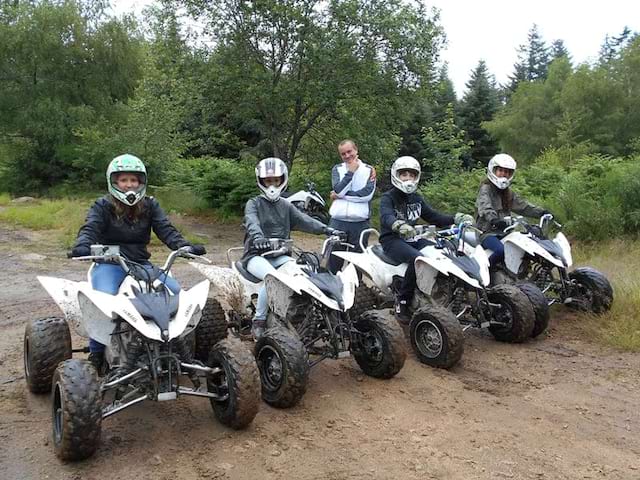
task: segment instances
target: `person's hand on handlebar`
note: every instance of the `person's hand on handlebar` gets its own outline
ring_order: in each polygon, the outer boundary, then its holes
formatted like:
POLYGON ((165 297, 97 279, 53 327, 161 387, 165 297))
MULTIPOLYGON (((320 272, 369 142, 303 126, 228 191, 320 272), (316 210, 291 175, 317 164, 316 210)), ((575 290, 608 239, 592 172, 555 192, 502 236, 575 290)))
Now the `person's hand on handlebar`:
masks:
POLYGON ((67 253, 67 258, 82 257, 91 255, 91 248, 85 245, 79 245, 74 247, 71 251, 67 253))
POLYGON ((270 250, 271 248, 271 242, 267 239, 263 237, 257 237, 253 239, 253 246, 259 251, 263 251, 270 250))

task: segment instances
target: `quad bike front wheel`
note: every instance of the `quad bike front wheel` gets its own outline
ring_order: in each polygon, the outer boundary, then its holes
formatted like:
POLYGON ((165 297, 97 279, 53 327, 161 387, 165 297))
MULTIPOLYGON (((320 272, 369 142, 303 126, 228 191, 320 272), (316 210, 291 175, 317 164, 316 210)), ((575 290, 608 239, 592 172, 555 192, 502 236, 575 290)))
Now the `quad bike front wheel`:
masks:
POLYGON ((68 325, 64 318, 54 317, 48 317, 43 319, 31 320, 26 324, 24 338, 24 362, 25 378, 30 392, 38 394, 51 392, 53 375, 59 363, 72 357, 72 346, 71 337, 68 325))
POLYGON ((531 334, 532 339, 543 333, 548 328, 550 317, 549 306, 546 298, 540 289, 534 284, 527 282, 523 283, 518 283, 517 286, 521 292, 525 294, 529 300, 533 309, 535 318, 533 330, 531 334))
POLYGON ((409 328, 410 339, 412 347, 420 362, 433 367, 448 369, 457 364, 461 358, 464 350, 464 335, 459 321, 451 311, 436 305, 426 305, 415 312, 412 317, 409 328))
POLYGON ((228 326, 223 308, 219 302, 212 298, 208 298, 203 309, 201 318, 195 330, 195 358, 204 362, 206 362, 213 347, 217 342, 227 337, 227 332, 228 326))
POLYGON ((378 311, 369 311, 361 315, 355 324, 358 333, 356 341, 358 345, 353 352, 354 358, 364 373, 372 377, 388 379, 396 375, 403 368, 406 358, 406 351, 403 331, 394 319, 383 316, 378 311))
POLYGON ((381 303, 375 289, 364 284, 360 284, 356 289, 354 303, 349 312, 351 318, 355 320, 366 311, 378 309, 381 303))
POLYGON ((78 359, 69 359, 60 364, 56 369, 53 378, 52 404, 53 442, 56 455, 63 461, 76 461, 90 457, 97 450, 100 440, 102 416, 102 405, 100 387, 97 371, 90 362, 78 359))
POLYGON ((281 326, 275 326, 267 329, 263 336, 257 342, 255 348, 255 357, 260 373, 260 379, 262 387, 262 397, 265 402, 277 408, 288 408, 297 404, 303 396, 306 391, 309 373, 309 360, 307 350, 296 334, 281 326))
POLYGON ((498 306, 491 307, 492 323, 489 327, 489 330, 498 341, 513 343, 521 343, 527 340, 531 335, 533 331, 535 323, 535 316, 533 308, 527 296, 517 286, 506 284, 493 286, 488 292, 488 298, 491 303, 498 306))
POLYGON ((255 361, 249 350, 237 339, 230 337, 217 342, 212 349, 209 356, 208 366, 221 369, 222 373, 210 375, 207 380, 208 391, 226 395, 226 400, 219 400, 211 399, 212 408, 216 417, 221 423, 234 429, 242 429, 249 425, 258 413, 260 397, 259 374, 255 361))
POLYGON ((609 281, 601 272, 589 267, 580 267, 569 273, 569 277, 573 283, 573 291, 571 295, 577 298, 578 301, 569 303, 569 305, 582 310, 592 311, 593 313, 600 314, 604 313, 610 309, 613 301, 613 289, 609 281))

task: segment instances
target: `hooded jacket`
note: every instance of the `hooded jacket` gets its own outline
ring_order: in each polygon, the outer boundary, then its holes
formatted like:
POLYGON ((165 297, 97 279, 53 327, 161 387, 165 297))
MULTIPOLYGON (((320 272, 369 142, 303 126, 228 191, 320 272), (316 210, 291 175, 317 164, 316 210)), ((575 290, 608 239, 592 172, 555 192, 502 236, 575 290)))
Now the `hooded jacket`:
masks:
POLYGON ((475 221, 477 228, 484 232, 488 232, 492 230, 491 221, 501 219, 512 214, 512 212, 529 217, 539 217, 543 215, 545 211, 543 208, 533 205, 521 197, 515 192, 510 189, 505 190, 511 195, 511 208, 509 211, 503 203, 503 194, 504 190, 499 189, 491 183, 487 181, 481 184, 476 201, 476 214, 475 221))
POLYGON ((143 262, 150 258, 150 254, 146 248, 150 240, 152 230, 163 243, 173 250, 190 244, 171 223, 155 198, 151 197, 142 198, 143 206, 142 215, 137 220, 133 221, 125 217, 117 218, 114 206, 108 194, 95 202, 89 210, 85 223, 79 231, 74 247, 81 246, 89 247, 93 244, 114 245, 119 245, 121 253, 130 261, 143 262))

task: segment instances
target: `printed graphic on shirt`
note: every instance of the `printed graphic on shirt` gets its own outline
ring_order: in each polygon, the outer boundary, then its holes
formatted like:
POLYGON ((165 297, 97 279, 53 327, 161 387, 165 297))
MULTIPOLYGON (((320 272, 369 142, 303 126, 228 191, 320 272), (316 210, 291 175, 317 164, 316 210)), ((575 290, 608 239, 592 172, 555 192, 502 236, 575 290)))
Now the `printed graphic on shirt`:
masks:
POLYGON ((417 221, 421 216, 421 203, 406 204, 405 210, 395 209, 395 215, 397 219, 411 222, 412 221, 417 221))

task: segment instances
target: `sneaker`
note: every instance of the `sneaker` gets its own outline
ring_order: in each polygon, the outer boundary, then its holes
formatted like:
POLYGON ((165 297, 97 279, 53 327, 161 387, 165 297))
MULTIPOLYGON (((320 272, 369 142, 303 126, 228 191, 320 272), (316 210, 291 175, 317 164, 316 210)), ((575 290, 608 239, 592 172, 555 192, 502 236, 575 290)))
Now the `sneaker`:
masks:
POLYGON ((396 300, 394 307, 394 313, 398 321, 403 324, 407 325, 410 323, 411 317, 408 304, 406 300, 396 300))
POLYGON ((255 340, 257 340, 263 336, 266 329, 266 320, 253 319, 252 324, 251 331, 255 340))
POLYGON ((101 375, 104 364, 104 352, 93 352, 89 354, 88 359, 90 363, 94 366, 99 375, 101 375))

